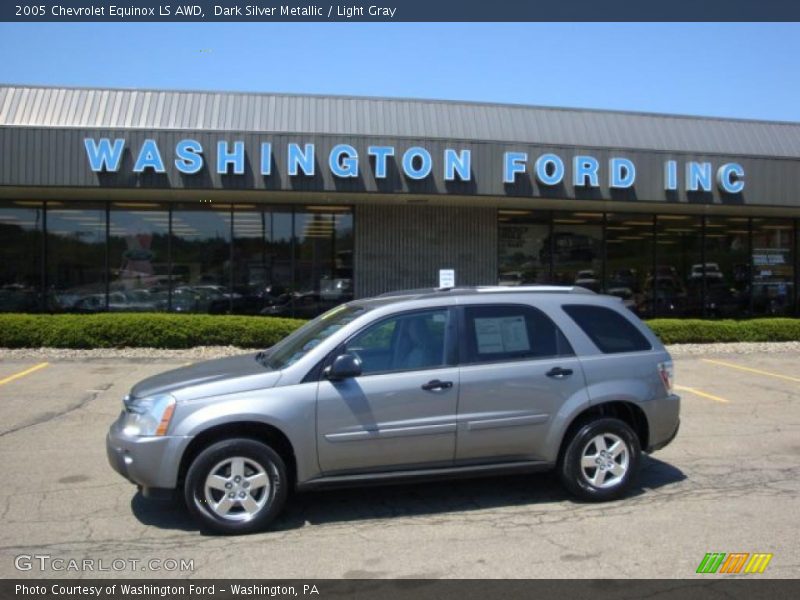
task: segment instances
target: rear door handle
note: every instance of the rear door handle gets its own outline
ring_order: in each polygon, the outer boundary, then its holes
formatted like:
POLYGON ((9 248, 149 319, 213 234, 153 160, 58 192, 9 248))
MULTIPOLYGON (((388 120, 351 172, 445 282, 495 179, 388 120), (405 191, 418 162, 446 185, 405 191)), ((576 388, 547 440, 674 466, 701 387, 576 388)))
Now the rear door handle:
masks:
POLYGON ((555 367, 546 373, 548 377, 560 379, 567 377, 573 374, 573 369, 566 369, 559 367, 555 367))
POLYGON ((453 387, 453 382, 449 381, 441 381, 437 379, 434 379, 422 385, 421 389, 428 391, 448 389, 453 387))

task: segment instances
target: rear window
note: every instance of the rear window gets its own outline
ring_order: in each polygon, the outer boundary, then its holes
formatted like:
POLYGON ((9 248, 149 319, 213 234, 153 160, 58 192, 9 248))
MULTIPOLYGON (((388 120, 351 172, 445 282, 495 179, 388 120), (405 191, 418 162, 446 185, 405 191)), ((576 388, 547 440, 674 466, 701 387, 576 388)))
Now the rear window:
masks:
POLYGON ((622 315, 611 309, 602 306, 582 305, 564 305, 563 309, 577 324, 603 353, 619 353, 652 350, 652 346, 635 325, 622 315))

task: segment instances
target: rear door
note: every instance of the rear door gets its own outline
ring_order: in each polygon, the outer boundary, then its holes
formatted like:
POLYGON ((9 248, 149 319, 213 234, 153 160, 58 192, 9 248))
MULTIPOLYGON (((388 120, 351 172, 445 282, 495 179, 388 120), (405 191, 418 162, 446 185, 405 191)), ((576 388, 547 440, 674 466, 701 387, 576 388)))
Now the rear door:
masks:
POLYGON ((529 305, 517 304, 481 304, 464 306, 460 311, 461 332, 459 336, 461 356, 456 462, 461 464, 523 460, 543 460, 547 455, 545 450, 548 426, 560 409, 567 404, 588 402, 582 368, 567 340, 550 318, 541 311, 529 305))

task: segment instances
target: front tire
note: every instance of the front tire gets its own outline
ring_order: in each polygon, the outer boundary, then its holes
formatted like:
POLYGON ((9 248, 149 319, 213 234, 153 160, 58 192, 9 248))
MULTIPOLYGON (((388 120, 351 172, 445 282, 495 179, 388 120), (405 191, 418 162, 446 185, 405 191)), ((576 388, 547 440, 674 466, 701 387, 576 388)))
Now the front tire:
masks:
POLYGON ((203 450, 191 463, 185 480, 184 495, 188 509, 203 528, 222 534, 244 534, 262 530, 275 519, 284 506, 288 493, 288 481, 285 463, 278 453, 268 446, 251 439, 238 438, 220 441, 203 450))
POLYGON ((616 418, 602 418, 590 422, 580 427, 569 440, 558 465, 559 476, 565 487, 574 495, 582 500, 595 502, 612 500, 621 497, 630 489, 639 467, 641 456, 641 447, 638 437, 628 424, 616 418))

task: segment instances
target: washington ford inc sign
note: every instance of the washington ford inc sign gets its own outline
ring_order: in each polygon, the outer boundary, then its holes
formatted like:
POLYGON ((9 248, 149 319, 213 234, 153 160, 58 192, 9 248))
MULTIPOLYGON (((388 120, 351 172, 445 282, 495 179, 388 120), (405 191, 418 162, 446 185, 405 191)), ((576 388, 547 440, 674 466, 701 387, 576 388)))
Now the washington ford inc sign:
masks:
MULTIPOLYGON (((422 180, 430 176, 435 166, 441 170, 446 181, 468 181, 472 179, 471 150, 465 149, 445 148, 441 156, 434 157, 425 147, 413 146, 400 153, 391 145, 368 146, 366 161, 351 144, 338 144, 333 147, 325 158, 330 173, 337 178, 357 178, 363 163, 370 167, 370 158, 374 161, 373 173, 376 179, 386 178, 389 158, 396 157, 404 175, 411 180, 422 180)), ((607 165, 601 166, 600 161, 591 155, 579 154, 572 157, 572 185, 584 187, 599 187, 602 175, 610 188, 621 189, 635 187, 636 167, 632 159, 616 156, 610 158, 607 165)), ((502 156, 502 183, 513 184, 517 177, 530 172, 542 186, 555 186, 563 183, 565 176, 565 158, 553 153, 545 153, 533 158, 523 151, 505 151, 502 156)), ((687 161, 682 165, 684 189, 689 192, 710 192, 714 183, 724 193, 739 194, 744 188, 744 169, 739 163, 724 163, 715 170, 710 162, 687 161)), ((84 143, 90 169, 95 172, 119 172, 126 143, 125 139, 85 138, 84 143)), ((198 140, 181 138, 170 152, 169 159, 181 174, 198 174, 206 166, 206 151, 198 140)), ((244 175, 245 171, 245 142, 220 140, 215 144, 215 160, 210 162, 218 174, 244 175)), ((280 152, 285 152, 288 176, 315 177, 315 144, 288 143, 280 152)), ((133 168, 134 173, 166 173, 165 154, 154 139, 145 139, 139 148, 131 149, 136 158, 133 168)), ((678 190, 679 161, 668 159, 663 163, 663 182, 665 191, 678 190)), ((261 142, 259 149, 258 172, 263 176, 271 176, 274 149, 271 142, 261 142)))

